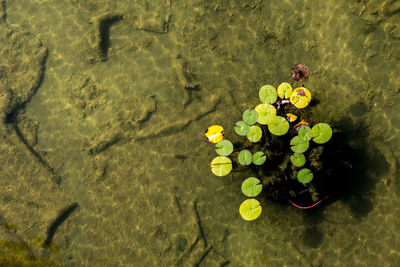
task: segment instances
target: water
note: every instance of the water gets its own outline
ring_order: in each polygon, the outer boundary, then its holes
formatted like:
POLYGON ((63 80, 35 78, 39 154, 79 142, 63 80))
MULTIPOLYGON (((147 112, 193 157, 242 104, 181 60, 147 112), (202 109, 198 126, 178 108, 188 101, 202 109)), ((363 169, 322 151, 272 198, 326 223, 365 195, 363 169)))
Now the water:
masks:
POLYGON ((398 1, 220 1, 94 1, 19 0, 2 2, 6 14, 0 25, 2 34, 2 89, 11 87, 17 94, 2 94, 0 109, 7 122, 1 128, 1 247, 6 253, 0 258, 3 263, 78 266, 219 266, 227 263, 231 266, 397 266, 400 262, 399 182, 398 177, 400 114, 399 98, 400 82, 398 78, 400 51, 400 5, 398 1), (244 175, 236 172, 226 177, 216 177, 210 172, 208 164, 215 155, 213 146, 205 142, 203 134, 208 126, 217 123, 225 126, 227 136, 234 136, 233 123, 245 108, 258 104, 258 90, 265 83, 276 85, 290 80, 290 68, 299 61, 310 67, 311 75, 306 84, 313 96, 314 105, 308 111, 315 120, 329 123, 348 137, 357 165, 353 167, 353 178, 343 197, 318 210, 307 212, 267 199, 261 199, 263 210, 261 217, 252 222, 242 221, 237 208, 245 198, 239 190, 244 175), (48 246, 44 246, 52 224, 55 231, 48 246))

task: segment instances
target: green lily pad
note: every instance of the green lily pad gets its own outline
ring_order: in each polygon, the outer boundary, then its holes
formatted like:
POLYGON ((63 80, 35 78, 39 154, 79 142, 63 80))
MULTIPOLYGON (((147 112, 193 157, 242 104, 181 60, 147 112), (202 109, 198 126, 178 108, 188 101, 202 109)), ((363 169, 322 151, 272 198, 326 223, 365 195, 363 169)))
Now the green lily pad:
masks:
POLYGON ((255 153, 254 153, 252 161, 253 161, 253 164, 257 165, 261 165, 266 161, 266 157, 264 153, 260 151, 255 153))
POLYGON ((328 124, 324 123, 319 123, 312 127, 313 141, 316 143, 321 144, 325 143, 330 140, 330 139, 332 136, 332 130, 330 126, 328 124))
POLYGON ((291 85, 285 81, 278 86, 277 91, 278 96, 283 99, 288 99, 291 95, 293 90, 291 85))
POLYGON ((273 86, 269 85, 266 85, 262 86, 259 92, 259 97, 262 102, 272 104, 276 102, 277 98, 277 94, 276 90, 273 86))
POLYGON ((290 142, 291 148, 292 151, 296 153, 304 153, 309 147, 309 142, 305 141, 301 138, 298 136, 296 136, 292 138, 290 142))
POLYGON ((313 178, 313 174, 309 169, 305 168, 299 171, 297 177, 298 181, 304 184, 311 182, 313 178))
POLYGON ((294 166, 299 167, 305 166, 304 165, 306 161, 306 159, 304 155, 305 154, 298 153, 294 153, 290 158, 290 160, 294 166))
POLYGON ((248 196, 249 197, 254 197, 258 195, 262 190, 262 185, 259 179, 258 179, 254 177, 249 177, 251 178, 247 178, 242 184, 241 189, 244 195, 248 196))
POLYGON ((275 118, 271 120, 268 126, 269 131, 274 135, 280 136, 285 134, 288 132, 289 128, 289 122, 284 118, 280 116, 275 116, 275 118))
POLYGON ((303 127, 302 125, 298 131, 298 136, 305 141, 307 141, 307 142, 311 140, 313 136, 313 134, 311 128, 308 126, 303 125, 303 127))
POLYGON ((239 152, 238 157, 238 162, 242 165, 250 165, 252 162, 252 153, 248 150, 243 150, 239 152))
POLYGON ((271 120, 275 118, 276 114, 276 110, 274 106, 273 105, 264 103, 265 104, 259 104, 259 105, 255 107, 255 109, 258 114, 258 118, 257 122, 263 125, 264 125, 268 124, 271 120))
POLYGON ((229 140, 223 139, 225 140, 222 140, 216 144, 216 153, 221 156, 226 156, 230 155, 233 151, 233 145, 229 140))
POLYGON ((253 126, 255 125, 251 126, 249 133, 247 135, 248 140, 252 142, 257 142, 261 139, 262 135, 262 131, 260 127, 258 126, 253 126))
POLYGON ((262 211, 262 208, 259 201, 255 199, 251 198, 244 201, 242 203, 239 208, 239 212, 243 219, 249 221, 251 221, 257 219, 260 215, 262 211))
POLYGON ((237 134, 241 136, 245 136, 249 133, 250 129, 250 127, 246 122, 242 121, 239 121, 235 123, 235 127, 234 129, 237 134))
POLYGON ((232 162, 228 157, 222 156, 218 156, 214 158, 211 163, 211 169, 213 173, 217 176, 224 176, 230 173, 232 169, 232 162))
POLYGON ((243 112, 242 117, 243 121, 247 123, 248 125, 252 125, 256 123, 258 118, 258 114, 257 111, 248 109, 247 109, 243 112))

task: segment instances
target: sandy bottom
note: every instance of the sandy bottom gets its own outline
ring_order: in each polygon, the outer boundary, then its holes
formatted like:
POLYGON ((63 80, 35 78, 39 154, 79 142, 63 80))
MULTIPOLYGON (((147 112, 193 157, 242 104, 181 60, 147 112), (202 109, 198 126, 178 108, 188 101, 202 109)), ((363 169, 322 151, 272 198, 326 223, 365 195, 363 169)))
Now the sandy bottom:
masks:
POLYGON ((398 165, 400 157, 400 83, 397 74, 400 69, 400 4, 395 1, 290 1, 151 1, 5 0, 5 21, 0 25, 17 33, 28 32, 48 49, 43 79, 35 93, 25 105, 18 108, 13 122, 5 125, 8 133, 3 135, 0 148, 1 218, 1 260, 26 264, 34 262, 44 265, 87 266, 269 266, 400 266, 400 188, 398 165), (261 197, 262 215, 256 221, 246 222, 238 215, 238 207, 245 198, 239 190, 246 173, 235 172, 225 177, 216 177, 210 172, 209 163, 215 155, 213 146, 205 141, 203 134, 208 126, 218 123, 225 127, 226 136, 234 138, 233 123, 245 108, 252 108, 259 103, 258 90, 264 84, 278 85, 285 81, 291 82, 290 69, 298 61, 309 66, 312 74, 305 84, 313 96, 313 104, 308 111, 315 120, 328 123, 348 136, 359 162, 353 169, 354 178, 350 192, 320 209, 308 212, 261 197))

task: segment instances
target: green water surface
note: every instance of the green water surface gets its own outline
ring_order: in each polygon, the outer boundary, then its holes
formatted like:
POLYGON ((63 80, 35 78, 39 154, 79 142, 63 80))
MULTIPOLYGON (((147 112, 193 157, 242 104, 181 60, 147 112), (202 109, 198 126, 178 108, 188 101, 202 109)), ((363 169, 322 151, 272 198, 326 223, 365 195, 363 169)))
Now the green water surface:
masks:
POLYGON ((1 263, 19 266, 196 266, 238 266, 400 266, 400 187, 398 165, 400 157, 400 52, 400 2, 393 0, 300 0, 244 1, 106 0, 3 0, 0 29, 4 37, 1 41, 0 78, 11 82, 1 83, 0 106, 4 122, 1 128, 0 153, 0 181, 1 263), (282 82, 291 82, 290 68, 300 61, 312 70, 306 85, 313 97, 309 113, 317 121, 329 123, 346 136, 357 160, 344 196, 319 209, 305 212, 287 204, 260 197, 263 212, 257 220, 246 223, 238 213, 239 204, 247 198, 240 192, 244 173, 236 172, 224 177, 215 177, 208 166, 215 155, 214 146, 206 142, 203 133, 212 124, 224 125, 226 136, 234 136, 234 122, 246 108, 252 108, 259 103, 258 90, 264 84, 278 85, 282 82), (48 50, 44 62, 37 60, 36 48, 26 49, 34 44, 48 50), (25 98, 19 96, 33 79, 37 79, 39 85, 25 98), (38 66, 44 67, 41 77, 38 66))

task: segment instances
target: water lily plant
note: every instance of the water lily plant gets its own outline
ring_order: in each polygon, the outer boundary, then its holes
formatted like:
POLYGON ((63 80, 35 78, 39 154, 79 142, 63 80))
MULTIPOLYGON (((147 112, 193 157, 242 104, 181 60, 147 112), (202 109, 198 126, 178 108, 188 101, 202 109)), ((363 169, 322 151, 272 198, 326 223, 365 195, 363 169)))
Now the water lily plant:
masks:
MULTIPOLYGON (((307 118, 298 121, 297 110, 306 108, 311 101, 311 92, 303 86, 293 89, 292 84, 283 81, 276 89, 273 85, 263 85, 258 92, 261 103, 256 105, 254 109, 246 109, 242 114, 241 119, 234 124, 234 132, 239 136, 248 138, 235 148, 231 141, 224 139, 224 128, 219 125, 211 125, 204 134, 208 141, 215 144, 217 156, 211 161, 211 171, 218 176, 228 175, 233 169, 242 166, 248 166, 245 168, 255 168, 261 174, 268 170, 275 161, 273 155, 281 155, 286 152, 286 157, 279 156, 283 163, 275 167, 282 172, 282 184, 288 179, 294 180, 305 188, 315 180, 314 174, 318 177, 318 172, 315 173, 315 160, 319 150, 318 146, 327 143, 332 137, 332 128, 326 123, 319 123, 312 125, 307 118), (271 146, 279 151, 272 152, 268 151, 271 146), (279 145, 274 147, 277 141, 279 145), (282 150, 282 146, 287 147, 282 150)), ((240 205, 239 212, 243 219, 250 221, 259 217, 262 210, 260 203, 255 197, 259 196, 264 186, 257 177, 249 177, 243 181, 241 188, 244 195, 251 198, 246 200, 240 205)), ((309 69, 303 64, 298 64, 292 71, 293 78, 297 81, 303 81, 309 76, 309 69)))

